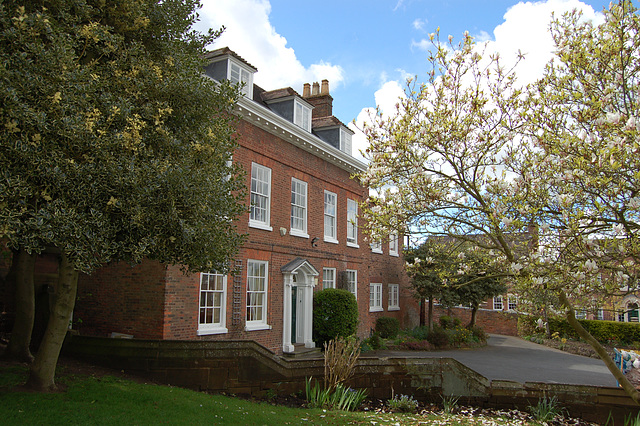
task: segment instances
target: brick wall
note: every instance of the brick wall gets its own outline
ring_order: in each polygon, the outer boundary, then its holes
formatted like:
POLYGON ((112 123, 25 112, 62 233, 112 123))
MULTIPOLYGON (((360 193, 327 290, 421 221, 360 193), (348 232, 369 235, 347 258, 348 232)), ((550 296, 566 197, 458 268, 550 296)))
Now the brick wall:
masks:
POLYGON ((146 260, 139 265, 131 266, 125 262, 117 262, 107 265, 90 275, 80 275, 78 286, 78 297, 74 314, 74 320, 82 320, 76 326, 82 334, 98 336, 109 336, 112 332, 130 334, 137 338, 148 339, 164 339, 164 322, 163 311, 165 296, 165 284, 167 277, 167 266, 154 261, 146 260))
MULTIPOLYGON (((513 312, 488 310, 489 309, 479 309, 476 316, 476 325, 481 328, 487 333, 494 334, 517 336, 517 320, 518 314, 513 312)), ((471 309, 457 307, 449 308, 445 308, 440 305, 434 305, 434 313, 433 315, 434 323, 438 323, 440 317, 444 315, 452 316, 460 319, 462 325, 468 324, 471 316, 471 309)))
MULTIPOLYGON (((271 169, 270 231, 249 227, 249 212, 239 219, 238 231, 247 234, 247 240, 231 264, 239 266, 237 278, 230 274, 227 281, 226 322, 227 333, 198 336, 199 274, 184 275, 177 266, 165 266, 150 261, 134 267, 122 264, 109 265, 89 277, 82 277, 77 315, 83 319, 82 333, 103 336, 113 332, 131 334, 136 337, 187 340, 251 339, 277 353, 282 352, 284 282, 281 267, 298 257, 308 260, 320 274, 315 291, 322 290, 322 271, 324 267, 336 268, 336 278, 347 269, 358 271, 359 336, 367 337, 375 325, 376 318, 383 315, 398 317, 403 327, 417 326, 418 308, 408 289, 408 279, 404 273, 402 256, 390 256, 387 243, 381 255, 372 253, 362 230, 358 232, 358 248, 346 246, 347 222, 347 198, 362 202, 368 193, 347 171, 282 139, 254 124, 241 120, 238 126, 239 146, 232 159, 246 170, 246 187, 250 189, 252 161, 271 169), (269 261, 267 312, 268 330, 245 331, 246 303, 246 273, 247 259, 269 261), (290 231, 291 185, 293 177, 307 183, 307 238, 293 236, 290 231), (324 190, 337 194, 337 244, 324 241, 324 190), (383 282, 383 312, 369 313, 369 286, 371 282, 383 282), (398 284, 400 288, 400 311, 388 311, 389 284, 398 284)), ((250 196, 248 192, 245 202, 249 206, 250 196)))

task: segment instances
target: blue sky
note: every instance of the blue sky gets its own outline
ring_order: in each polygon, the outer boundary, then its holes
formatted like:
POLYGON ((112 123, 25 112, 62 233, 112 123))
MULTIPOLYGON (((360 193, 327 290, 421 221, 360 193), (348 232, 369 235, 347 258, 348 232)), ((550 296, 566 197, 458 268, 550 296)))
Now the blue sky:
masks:
MULTIPOLYGON (((228 29, 212 48, 227 46, 258 68, 254 82, 267 90, 290 87, 301 93, 303 83, 329 79, 334 115, 347 124, 355 119, 362 123, 371 108, 378 106, 388 111, 401 94, 407 77, 417 75, 420 82, 428 69, 427 50, 434 47, 428 42, 428 35, 438 27, 443 41, 451 34, 457 42, 466 30, 479 41, 489 41, 489 50, 497 51, 505 58, 513 57, 519 48, 527 54, 527 59, 518 68, 518 77, 526 83, 539 76, 545 63, 551 58, 552 43, 547 31, 551 12, 558 14, 574 8, 582 9, 585 17, 597 21, 602 20, 601 11, 610 1, 584 0, 549 0, 533 2, 519 2, 512 0, 322 0, 202 0, 203 7, 197 28, 217 28, 223 25, 228 29)), ((357 135, 354 146, 362 148, 366 142, 357 135)))

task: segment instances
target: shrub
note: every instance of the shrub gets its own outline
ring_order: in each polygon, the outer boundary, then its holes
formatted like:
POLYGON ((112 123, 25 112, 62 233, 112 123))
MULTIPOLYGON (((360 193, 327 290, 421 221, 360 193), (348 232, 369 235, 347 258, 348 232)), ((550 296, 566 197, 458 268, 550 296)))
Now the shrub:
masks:
MULTIPOLYGON (((578 320, 583 327, 597 340, 603 343, 615 342, 619 344, 629 345, 636 341, 640 341, 640 324, 611 321, 593 320, 578 320)), ((578 340, 579 336, 566 320, 561 318, 553 318, 549 320, 549 327, 552 334, 556 333, 560 336, 578 340)), ((535 329, 535 324, 538 318, 534 316, 521 316, 518 321, 519 323, 518 328, 520 332, 535 330, 534 332, 524 334, 533 334, 542 332, 544 331, 535 329)))
POLYGON ((393 398, 387 401, 387 405, 392 411, 397 412, 403 412, 408 413, 415 412, 418 406, 418 402, 412 396, 406 395, 394 395, 393 398))
POLYGON ((447 329, 453 329, 459 326, 460 326, 461 322, 459 318, 445 315, 446 316, 441 316, 439 319, 439 323, 442 328, 446 330, 447 329))
POLYGON ((479 343, 483 343, 487 341, 488 337, 487 333, 482 328, 475 326, 471 328, 472 338, 475 342, 479 343))
POLYGON ((418 326, 413 329, 409 334, 414 338, 420 340, 427 340, 430 331, 429 330, 427 326, 418 326))
POLYGON ((318 347, 324 347, 324 344, 338 336, 345 337, 351 336, 357 331, 358 317, 358 307, 355 297, 351 292, 341 289, 333 289, 329 288, 320 291, 314 294, 313 321, 313 338, 318 347))
POLYGON ((375 331, 379 334, 381 338, 386 339, 391 339, 396 337, 399 331, 399 322, 397 318, 389 317, 381 317, 376 320, 375 331))
POLYGON ((324 377, 325 385, 334 389, 337 385, 346 381, 353 376, 355 369, 355 365, 360 353, 359 340, 354 336, 346 338, 342 337, 337 337, 331 340, 325 345, 324 361, 324 377))
POLYGON ((449 344, 449 338, 446 332, 442 328, 438 327, 434 327, 434 329, 428 334, 427 341, 437 347, 445 346, 449 344))
POLYGON ((458 326, 453 329, 445 330, 445 334, 447 335, 449 343, 457 346, 466 343, 471 342, 471 337, 472 335, 470 330, 464 327, 458 326))

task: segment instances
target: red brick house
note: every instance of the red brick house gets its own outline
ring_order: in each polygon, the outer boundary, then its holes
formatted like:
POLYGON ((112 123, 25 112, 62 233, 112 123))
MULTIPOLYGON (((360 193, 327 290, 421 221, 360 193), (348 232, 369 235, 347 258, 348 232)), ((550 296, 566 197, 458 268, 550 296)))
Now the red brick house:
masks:
POLYGON ((239 231, 249 236, 232 263, 232 273, 223 275, 214 272, 189 275, 183 275, 178 266, 148 261, 133 267, 123 263, 110 264, 90 275, 80 277, 78 300, 74 314, 81 334, 104 336, 123 334, 145 339, 251 339, 278 353, 292 353, 296 347, 315 347, 312 337, 313 293, 327 287, 344 287, 356 294, 359 310, 358 336, 367 337, 380 315, 399 318, 402 328, 418 324, 418 308, 408 289, 408 279, 403 269, 402 238, 391 236, 389 240, 370 246, 358 225, 358 204, 366 199, 369 190, 350 177, 367 166, 351 155, 351 139, 353 132, 332 114, 332 102, 328 82, 305 84, 302 96, 291 88, 267 91, 253 84, 254 67, 228 48, 210 52, 205 74, 218 81, 225 79, 245 84, 236 111, 240 119, 237 131, 239 145, 232 159, 246 170, 248 194, 246 201, 251 211, 239 222, 239 231))

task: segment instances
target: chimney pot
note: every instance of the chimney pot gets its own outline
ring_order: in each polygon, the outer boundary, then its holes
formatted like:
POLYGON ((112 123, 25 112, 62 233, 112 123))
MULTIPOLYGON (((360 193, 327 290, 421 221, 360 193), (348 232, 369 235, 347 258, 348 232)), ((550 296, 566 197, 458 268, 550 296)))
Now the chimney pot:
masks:
POLYGON ((321 90, 321 95, 328 95, 329 93, 329 82, 327 79, 323 79, 322 81, 321 90))
POLYGON ((308 83, 304 83, 303 88, 303 98, 307 98, 309 97, 311 93, 310 84, 308 83))
POLYGON ((312 96, 314 96, 319 94, 319 84, 318 82, 314 82, 313 84, 312 91, 312 96))

